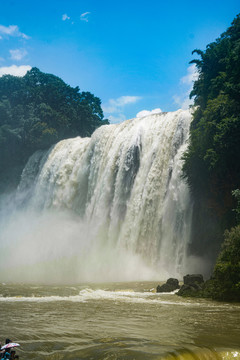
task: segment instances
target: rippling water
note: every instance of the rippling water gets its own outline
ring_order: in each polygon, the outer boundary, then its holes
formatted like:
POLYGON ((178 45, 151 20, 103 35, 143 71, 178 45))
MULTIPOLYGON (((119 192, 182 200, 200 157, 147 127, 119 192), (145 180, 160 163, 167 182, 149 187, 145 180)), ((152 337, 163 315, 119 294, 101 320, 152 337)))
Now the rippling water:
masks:
POLYGON ((104 359, 108 360, 117 359, 217 359, 240 359, 240 304, 231 304, 195 299, 184 299, 174 294, 157 294, 153 292, 157 284, 149 282, 137 283, 86 284, 69 286, 52 286, 0 284, 0 305, 1 341, 8 337, 13 341, 19 342, 21 346, 17 351, 21 359, 104 359))

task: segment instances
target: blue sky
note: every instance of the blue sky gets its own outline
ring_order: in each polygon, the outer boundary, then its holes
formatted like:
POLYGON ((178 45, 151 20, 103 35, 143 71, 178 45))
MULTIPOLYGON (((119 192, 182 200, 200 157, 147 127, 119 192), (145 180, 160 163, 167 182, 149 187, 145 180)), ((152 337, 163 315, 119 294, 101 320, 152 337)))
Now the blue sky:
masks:
POLYGON ((134 117, 143 110, 161 109, 163 111, 171 111, 188 107, 188 96, 195 73, 194 67, 188 64, 192 57, 191 52, 196 48, 203 49, 229 27, 233 19, 240 11, 239 0, 218 1, 204 0, 200 2, 174 0, 170 1, 155 0, 143 1, 74 0, 32 1, 0 0, 0 75, 7 73, 23 75, 30 67, 37 66, 41 71, 54 74, 60 77, 71 86, 79 86, 82 91, 89 91, 101 98, 105 116, 113 122, 117 122, 134 117))

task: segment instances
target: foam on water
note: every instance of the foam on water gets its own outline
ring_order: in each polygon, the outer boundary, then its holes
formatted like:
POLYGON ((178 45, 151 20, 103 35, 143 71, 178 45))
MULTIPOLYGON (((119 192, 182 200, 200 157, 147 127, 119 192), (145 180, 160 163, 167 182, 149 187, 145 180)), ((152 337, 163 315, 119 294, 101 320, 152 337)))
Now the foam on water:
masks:
POLYGON ((176 291, 169 293, 154 293, 150 291, 146 292, 139 292, 131 290, 118 290, 112 291, 100 289, 94 290, 90 288, 85 288, 80 291, 78 295, 60 296, 42 296, 38 295, 26 296, 0 296, 0 302, 28 302, 32 303, 37 302, 42 303, 55 302, 77 302, 82 303, 94 301, 110 301, 115 303, 122 302, 127 303, 144 304, 184 306, 197 307, 204 306, 205 311, 222 311, 225 309, 229 310, 237 308, 237 306, 226 304, 207 303, 203 303, 186 299, 180 299, 179 297, 175 297, 176 291))
MULTIPOLYGON (((20 296, 4 297, 0 297, 0 302, 46 302, 65 301, 76 302, 99 301, 129 302, 130 303, 167 304, 188 305, 188 302, 176 301, 178 302, 161 299, 165 293, 159 294, 155 294, 151 292, 146 292, 122 291, 119 290, 115 291, 108 291, 100 289, 94 290, 87 288, 80 291, 79 295, 67 296, 20 296)), ((174 295, 174 292, 166 294, 169 295, 174 295)))

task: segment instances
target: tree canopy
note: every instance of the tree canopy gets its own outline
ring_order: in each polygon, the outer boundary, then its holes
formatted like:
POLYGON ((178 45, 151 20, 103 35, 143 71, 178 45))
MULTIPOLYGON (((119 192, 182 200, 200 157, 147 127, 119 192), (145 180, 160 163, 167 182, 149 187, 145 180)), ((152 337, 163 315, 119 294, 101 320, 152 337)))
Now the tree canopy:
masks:
POLYGON ((201 59, 196 59, 190 62, 195 63, 199 73, 199 78, 195 82, 191 95, 194 99, 195 110, 190 132, 190 147, 185 155, 184 172, 185 176, 195 197, 204 197, 208 199, 208 207, 212 209, 220 218, 227 216, 229 221, 233 204, 232 191, 240 187, 240 153, 239 149, 240 137, 240 15, 237 15, 228 29, 214 42, 208 45, 205 51, 198 50, 194 50, 193 53, 198 54, 201 59))
MULTIPOLYGON (((12 170, 21 169, 30 155, 37 150, 42 149, 46 149, 55 143, 66 138, 78 136, 90 136, 97 127, 104 124, 108 124, 108 120, 103 120, 103 112, 101 106, 101 100, 89 92, 80 92, 79 87, 73 88, 65 83, 62 79, 51 74, 42 73, 38 68, 33 68, 23 77, 18 77, 9 75, 5 75, 0 78, 0 151, 1 155, 0 162, 0 182, 8 182, 13 175, 12 170)), ((19 177, 19 170, 16 170, 16 176, 19 177)))

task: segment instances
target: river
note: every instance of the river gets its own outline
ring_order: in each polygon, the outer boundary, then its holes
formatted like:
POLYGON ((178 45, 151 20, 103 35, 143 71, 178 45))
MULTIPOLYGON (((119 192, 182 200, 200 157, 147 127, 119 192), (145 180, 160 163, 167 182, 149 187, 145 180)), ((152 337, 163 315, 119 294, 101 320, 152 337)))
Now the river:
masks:
POLYGON ((182 157, 187 148, 190 122, 192 118, 191 111, 180 110, 175 112, 156 114, 129 120, 119 124, 99 127, 90 138, 77 138, 63 140, 47 151, 34 153, 26 165, 16 193, 0 197, 0 321, 1 325, 0 340, 7 338, 22 344, 17 351, 22 359, 76 360, 83 359, 127 360, 168 359, 240 359, 240 304, 215 303, 211 301, 183 299, 174 294, 155 294, 154 290, 158 284, 155 280, 162 280, 172 277, 179 278, 188 273, 202 273, 206 279, 213 265, 208 247, 201 258, 190 252, 192 208, 189 190, 182 176, 182 157))
POLYGON ((240 304, 219 303, 202 299, 188 299, 179 297, 175 294, 155 294, 156 282, 114 282, 116 283, 70 285, 0 284, 0 304, 1 308, 0 319, 1 326, 0 339, 3 343, 6 337, 21 344, 17 351, 21 359, 49 360, 72 359, 103 359, 108 360, 127 359, 131 360, 166 359, 240 359, 240 304))

